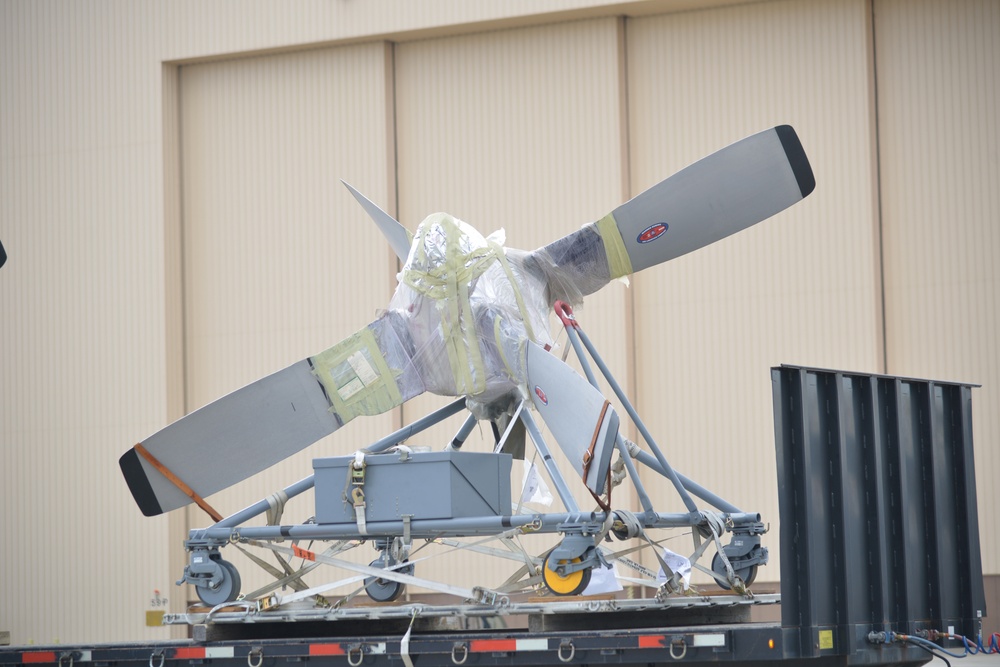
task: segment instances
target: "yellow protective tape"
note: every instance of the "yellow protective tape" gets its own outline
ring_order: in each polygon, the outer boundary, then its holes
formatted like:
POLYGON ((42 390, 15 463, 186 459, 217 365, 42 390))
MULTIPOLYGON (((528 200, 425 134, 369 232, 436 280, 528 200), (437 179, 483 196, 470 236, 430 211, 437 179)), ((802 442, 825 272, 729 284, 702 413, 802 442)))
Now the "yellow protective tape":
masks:
POLYGON ((475 394, 485 390, 485 370, 478 343, 477 333, 472 322, 466 322, 462 312, 472 313, 467 283, 454 284, 455 296, 438 303, 447 307, 447 317, 441 317, 442 332, 451 369, 456 382, 456 392, 475 394))
MULTIPOLYGON (((457 295, 457 286, 461 284, 467 285, 484 272, 494 258, 491 249, 487 247, 474 248, 470 253, 462 253, 459 243, 462 233, 453 217, 446 214, 438 214, 436 223, 444 232, 447 242, 444 261, 426 271, 410 268, 403 271, 401 280, 416 291, 434 300, 440 300, 457 295)), ((414 266, 428 266, 424 243, 418 241, 415 248, 416 252, 414 266)))
MULTIPOLYGON (((442 213, 435 222, 443 231, 447 242, 444 261, 425 272, 411 268, 404 270, 401 280, 417 292, 433 300, 438 309, 446 351, 457 392, 474 395, 485 390, 486 374, 473 319, 468 289, 473 280, 482 274, 497 257, 489 246, 477 248, 468 253, 463 253, 460 244, 462 232, 454 218, 442 213)), ((425 246, 417 240, 414 266, 427 266, 425 246)))
POLYGON ((609 214, 596 223, 597 230, 602 239, 606 253, 611 280, 630 275, 634 272, 629 257, 613 214, 609 214))
POLYGON ((311 358, 313 363, 314 373, 326 390, 333 405, 332 409, 344 424, 359 415, 373 415, 380 414, 402 403, 402 398, 393 372, 388 366, 371 330, 365 328, 333 347, 311 358))
POLYGON ((488 241, 490 247, 498 258, 512 288, 514 295, 527 335, 530 340, 535 341, 536 339, 534 335, 530 316, 526 308, 518 283, 508 262, 503 248, 498 244, 492 241, 488 241))
POLYGON ((504 352, 504 342, 501 331, 501 319, 499 316, 494 319, 494 337, 498 354, 503 362, 511 378, 515 378, 519 377, 512 367, 504 352))

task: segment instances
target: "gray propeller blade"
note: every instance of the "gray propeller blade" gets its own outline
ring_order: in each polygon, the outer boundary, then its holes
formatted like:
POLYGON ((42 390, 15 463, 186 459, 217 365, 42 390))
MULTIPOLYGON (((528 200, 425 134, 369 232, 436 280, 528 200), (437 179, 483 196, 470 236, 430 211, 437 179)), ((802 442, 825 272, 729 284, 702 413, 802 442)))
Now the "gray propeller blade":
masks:
POLYGON ((813 191, 815 182, 808 160, 795 131, 785 124, 750 136, 698 161, 621 205, 604 218, 532 253, 541 269, 548 276, 551 288, 557 293, 560 284, 574 286, 584 296, 598 290, 610 280, 665 262, 715 242, 766 219, 799 201, 813 191))
POLYGON ((412 240, 412 236, 409 231, 391 216, 380 208, 345 181, 342 181, 383 233, 393 250, 401 261, 405 262, 408 255, 412 240))

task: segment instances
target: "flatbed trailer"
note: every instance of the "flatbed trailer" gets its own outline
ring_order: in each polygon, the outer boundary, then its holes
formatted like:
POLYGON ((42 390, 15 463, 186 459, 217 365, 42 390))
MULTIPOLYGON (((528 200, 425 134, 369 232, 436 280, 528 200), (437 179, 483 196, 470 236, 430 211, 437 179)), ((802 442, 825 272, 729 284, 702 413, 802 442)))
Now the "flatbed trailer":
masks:
POLYGON ((191 640, 85 645, 0 647, 0 667, 30 665, 105 667, 283 667, 294 664, 395 666, 504 665, 730 663, 792 667, 922 664, 945 651, 996 650, 998 637, 981 638, 982 619, 986 614, 979 542, 972 439, 971 385, 787 366, 772 369, 781 528, 781 623, 750 623, 748 610, 755 604, 779 604, 777 596, 670 597, 665 600, 572 600, 517 607, 386 605, 354 616, 337 610, 293 612, 276 616, 261 612, 190 615, 191 640), (516 612, 528 616, 528 628, 455 629, 446 620, 476 617, 497 621, 516 612))
POLYGON ((304 662, 326 665, 401 665, 409 659, 413 665, 556 665, 567 664, 664 665, 674 663, 736 663, 753 666, 781 662, 789 667, 855 664, 922 664, 931 657, 918 647, 902 645, 877 646, 850 656, 839 655, 835 648, 824 649, 819 657, 802 658, 795 649, 798 634, 784 630, 778 624, 737 623, 706 626, 682 626, 655 629, 581 630, 535 633, 526 631, 495 631, 415 633, 405 638, 397 634, 348 637, 316 637, 293 639, 250 639, 202 642, 192 640, 71 647, 26 648, 0 652, 0 665, 38 664, 81 665, 85 667, 138 666, 167 667, 210 664, 214 667, 255 667, 291 665, 304 662))
MULTIPOLYGON (((0 651, 0 665, 46 665, 96 667, 195 667, 205 665, 216 667, 271 667, 296 666, 304 662, 321 665, 383 666, 416 665, 559 665, 563 664, 654 665, 716 663, 736 663, 749 666, 822 667, 837 665, 921 665, 933 658, 929 649, 907 642, 884 643, 868 637, 841 638, 833 629, 816 629, 816 644, 803 652, 800 629, 783 627, 778 623, 718 623, 642 628, 602 628, 600 622, 578 622, 576 628, 538 632, 528 629, 435 630, 420 632, 357 632, 344 637, 308 622, 296 629, 309 636, 269 638, 274 627, 249 638, 210 639, 204 628, 196 628, 192 639, 186 640, 44 647, 10 647, 0 651)), ((965 652, 960 641, 938 642, 947 650, 965 652)))

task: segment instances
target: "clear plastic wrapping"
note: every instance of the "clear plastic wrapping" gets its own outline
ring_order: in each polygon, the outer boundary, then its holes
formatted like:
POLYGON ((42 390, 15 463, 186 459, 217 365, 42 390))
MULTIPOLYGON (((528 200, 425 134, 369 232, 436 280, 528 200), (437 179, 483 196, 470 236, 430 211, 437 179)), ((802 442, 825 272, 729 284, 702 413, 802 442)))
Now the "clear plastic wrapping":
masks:
MULTIPOLYGON (((419 381, 421 389, 444 395, 467 395, 484 405, 516 390, 526 375, 524 342, 531 339, 543 345, 552 344, 547 324, 547 303, 544 277, 524 268, 525 253, 509 253, 501 246, 504 240, 502 231, 486 237, 467 224, 447 214, 439 213, 426 218, 418 228, 387 314, 397 330, 402 326, 408 336, 412 362, 416 375, 404 373, 398 380, 405 386, 419 381)), ((407 387, 401 386, 401 393, 409 393, 407 387)))
POLYGON ((389 309, 372 328, 390 367, 394 369, 399 392, 403 399, 424 391, 451 396, 468 395, 470 410, 489 419, 526 396, 526 340, 550 347, 554 342, 549 331, 549 310, 555 299, 578 305, 584 296, 598 289, 610 280, 604 241, 594 224, 532 253, 504 248, 503 230, 485 237, 465 222, 439 212, 427 217, 418 227, 389 309))
POLYGON ((582 303, 583 297, 600 289, 612 279, 605 242, 596 223, 590 223, 577 231, 531 253, 530 260, 545 277, 550 305, 559 299, 574 306, 582 303))

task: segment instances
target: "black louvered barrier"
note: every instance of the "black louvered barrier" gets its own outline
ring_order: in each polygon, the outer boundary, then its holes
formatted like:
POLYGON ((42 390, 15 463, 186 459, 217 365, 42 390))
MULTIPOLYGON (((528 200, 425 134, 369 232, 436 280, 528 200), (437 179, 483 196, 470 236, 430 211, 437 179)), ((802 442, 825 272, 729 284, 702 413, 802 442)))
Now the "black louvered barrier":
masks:
POLYGON ((772 368, 780 518, 782 625, 786 633, 797 634, 801 656, 849 655, 869 646, 868 632, 889 631, 912 634, 929 628, 975 636, 985 609, 978 522, 973 449, 971 396, 974 385, 786 366, 772 368))

